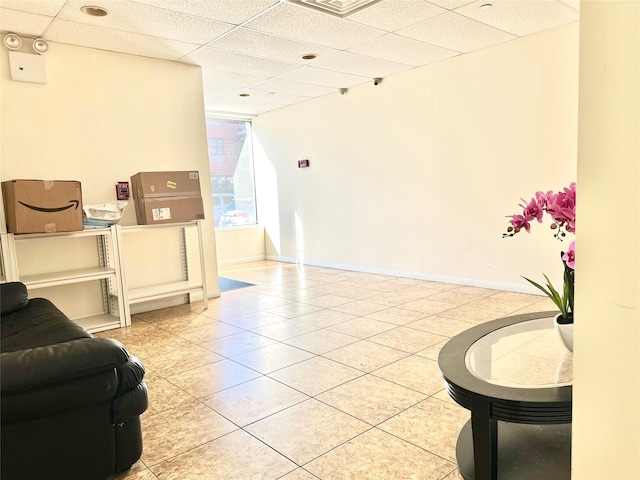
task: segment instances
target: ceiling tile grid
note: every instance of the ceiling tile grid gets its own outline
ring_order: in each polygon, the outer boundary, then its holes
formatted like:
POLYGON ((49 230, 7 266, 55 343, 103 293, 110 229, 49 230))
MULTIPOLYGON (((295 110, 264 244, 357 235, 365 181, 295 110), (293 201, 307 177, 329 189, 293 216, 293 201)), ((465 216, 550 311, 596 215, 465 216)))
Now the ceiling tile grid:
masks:
POLYGON ((332 87, 336 89, 352 87, 369 81, 368 77, 349 74, 307 66, 303 66, 287 73, 279 76, 279 78, 286 80, 328 87, 332 87))
POLYGON ((423 0, 386 0, 386 1, 375 4, 348 17, 349 20, 367 25, 384 31, 391 32, 446 12, 443 8, 423 0))
MULTIPOLYGON (((41 36, 50 42, 73 45, 199 65, 202 69, 206 109, 253 115, 329 94, 337 94, 340 88, 348 88, 368 82, 377 77, 385 77, 579 20, 579 0, 380 0, 343 18, 304 7, 284 0, 0 0, 0 30, 33 38, 41 36), (108 15, 101 17, 88 16, 79 9, 87 4, 107 9, 108 15), (317 58, 306 60, 301 58, 306 54, 316 54, 317 58)), ((314 3, 328 5, 332 1, 322 0, 314 3)))
POLYGON ((330 70, 373 78, 387 76, 402 72, 413 68, 413 66, 389 60, 362 55, 351 52, 332 49, 323 53, 316 59, 310 62, 310 66, 330 70))
POLYGON ((65 44, 77 45, 92 48, 168 60, 176 60, 194 49, 197 45, 166 39, 159 39, 155 37, 79 23, 56 19, 47 30, 45 38, 50 41, 65 44))
POLYGON ((67 0, 31 0, 27 1, 23 0, 2 0, 1 4, 3 8, 39 14, 47 16, 53 17, 58 13, 67 0))
POLYGON ((21 35, 39 37, 46 28, 51 24, 53 17, 43 15, 34 13, 15 10, 4 8, 0 8, 0 28, 4 32, 9 32, 21 35))
POLYGON ((327 47, 323 47, 316 44, 298 41, 283 37, 244 28, 239 28, 210 44, 210 46, 243 54, 272 59, 290 63, 301 64, 306 64, 310 61, 302 59, 302 55, 313 53, 323 57, 325 53, 334 50, 327 47))
POLYGON ((330 94, 335 92, 335 88, 286 80, 281 78, 274 78, 253 86, 252 88, 259 90, 280 92, 281 93, 295 95, 306 97, 318 97, 330 94))
POLYGON ((448 12, 395 32, 400 35, 455 51, 466 53, 517 38, 513 35, 453 12, 448 12))
POLYGON ((406 64, 416 66, 421 66, 458 55, 458 52, 422 42, 413 39, 390 33, 372 40, 350 49, 349 51, 362 54, 389 60, 394 60, 406 64))
MULTIPOLYGON (((279 0, 171 0, 132 0, 133 2, 162 8, 172 11, 180 12, 213 20, 239 25, 258 15, 279 3, 279 0)), ((92 0, 93 2, 100 3, 99 0, 92 0)))
POLYGON ((211 47, 203 47, 192 53, 187 56, 190 61, 202 66, 214 67, 218 69, 232 72, 269 77, 275 77, 296 68, 295 64, 288 63, 254 56, 241 54, 211 47))
POLYGON ((281 3, 276 7, 268 11, 264 14, 247 23, 244 27, 300 41, 310 42, 323 46, 344 50, 368 40, 376 38, 384 34, 384 31, 353 22, 285 3, 281 3))
POLYGON ((514 1, 502 0, 498 1, 494 0, 490 4, 485 0, 479 0, 456 9, 455 12, 518 36, 524 36, 539 32, 546 29, 553 28, 577 20, 577 11, 564 2, 553 0, 518 0, 514 1))
POLYGON ((100 0, 99 5, 108 11, 108 15, 101 17, 91 16, 83 13, 80 8, 87 4, 87 0, 68 0, 56 18, 107 28, 196 44, 202 44, 207 43, 232 29, 234 25, 178 12, 154 7, 134 2, 117 0, 100 0))

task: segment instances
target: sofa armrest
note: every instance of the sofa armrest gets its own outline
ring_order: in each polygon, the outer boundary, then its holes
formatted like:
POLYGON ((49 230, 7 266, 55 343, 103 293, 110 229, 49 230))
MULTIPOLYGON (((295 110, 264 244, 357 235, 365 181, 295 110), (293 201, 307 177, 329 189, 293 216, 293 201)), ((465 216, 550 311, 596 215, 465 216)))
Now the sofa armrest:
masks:
POLYGON ((18 351, 0 354, 0 388, 3 396, 19 393, 107 371, 127 362, 129 355, 124 346, 116 340, 105 338, 83 338, 62 343, 18 351))
POLYGON ((29 302, 27 288, 22 282, 9 282, 0 284, 0 316, 3 316, 9 313, 26 308, 29 302))

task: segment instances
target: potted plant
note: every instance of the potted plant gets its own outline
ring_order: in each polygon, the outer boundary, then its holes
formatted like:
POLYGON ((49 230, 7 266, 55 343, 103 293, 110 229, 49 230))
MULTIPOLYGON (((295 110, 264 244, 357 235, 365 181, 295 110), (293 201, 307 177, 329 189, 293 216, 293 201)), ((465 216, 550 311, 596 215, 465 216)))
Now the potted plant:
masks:
MULTIPOLYGON (((530 234, 531 224, 536 219, 540 224, 546 213, 554 220, 550 228, 555 232, 554 237, 563 242, 569 232, 575 235, 576 204, 576 183, 574 182, 560 191, 536 192, 535 196, 527 203, 524 199, 520 207, 522 207, 522 214, 516 214, 508 216, 510 225, 503 237, 511 237, 523 230, 530 234)), ((546 287, 526 277, 522 277, 540 290, 550 298, 558 308, 560 312, 555 321, 561 337, 569 350, 573 351, 574 280, 575 258, 575 239, 566 251, 561 252, 561 258, 564 267, 563 286, 560 292, 553 286, 547 275, 543 274, 546 281, 546 287)))

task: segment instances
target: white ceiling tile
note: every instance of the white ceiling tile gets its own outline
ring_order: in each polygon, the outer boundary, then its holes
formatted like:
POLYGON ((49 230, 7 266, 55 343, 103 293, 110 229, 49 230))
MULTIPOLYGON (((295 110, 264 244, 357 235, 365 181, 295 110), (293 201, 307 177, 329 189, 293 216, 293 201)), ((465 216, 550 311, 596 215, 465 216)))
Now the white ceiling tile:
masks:
POLYGON ((374 77, 382 77, 402 72, 413 68, 413 66, 349 52, 332 49, 324 53, 314 60, 310 66, 373 78, 374 77))
POLYGON ((292 81, 337 88, 346 88, 367 82, 371 79, 367 77, 358 76, 316 68, 307 66, 303 66, 278 77, 281 79, 292 81))
POLYGON ((235 53, 210 47, 204 47, 186 57, 202 66, 214 67, 219 70, 221 70, 252 75, 268 77, 274 77, 291 70, 297 65, 252 56, 235 53))
POLYGON ((388 34, 383 37, 367 42, 349 50, 353 52, 389 60, 393 60, 410 65, 419 66, 431 63, 457 55, 457 52, 394 34, 388 34))
POLYGON ((515 36, 453 12, 448 12, 442 15, 432 18, 398 31, 397 34, 449 49, 465 53, 516 38, 515 36))
POLYGON ((430 3, 437 5, 446 9, 451 10, 455 9, 467 4, 471 3, 476 0, 429 0, 430 3))
POLYGON ((486 0, 480 0, 455 10, 455 12, 516 35, 523 36, 579 20, 579 12, 558 0, 492 0, 490 8, 481 6, 487 4, 486 0))
POLYGON ((31 13, 27 13, 19 11, 0 8, 0 30, 21 35, 37 37, 41 35, 52 21, 52 17, 31 13))
POLYGON ((348 16, 349 20, 364 24, 379 29, 391 32, 445 12, 443 8, 437 6, 424 0, 386 0, 348 16))
POLYGON ((230 95, 239 95, 240 93, 249 94, 252 102, 265 103, 272 103, 282 105, 288 105, 308 100, 310 97, 299 96, 280 93, 273 91, 267 91, 256 89, 244 89, 238 90, 230 95))
POLYGON ((261 103, 250 100, 252 97, 240 97, 232 95, 231 95, 215 99, 215 102, 208 102, 205 98, 205 111, 227 112, 233 114, 241 114, 256 115, 283 107, 283 105, 272 103, 261 103))
POLYGON ((233 93, 238 91, 238 89, 234 87, 212 86, 204 82, 204 95, 205 101, 213 101, 219 98, 227 96, 233 93))
POLYGON ((66 0, 31 0, 27 1, 23 0, 2 0, 2 8, 12 9, 49 16, 52 17, 56 16, 64 4, 66 0))
MULTIPOLYGON (((375 77, 387 77, 410 69, 508 40, 514 35, 524 35, 578 20, 579 0, 381 0, 345 19, 294 5, 287 0, 101 0, 98 4, 108 9, 110 15, 100 18, 85 16, 79 10, 88 0, 0 0, 0 29, 28 37, 42 36, 52 42, 201 65, 206 108, 244 114, 257 114, 280 108, 284 105, 335 93, 340 89, 368 83, 375 77), (315 52, 319 56, 312 60, 302 60, 301 55, 315 52), (252 93, 250 97, 237 97, 242 90, 252 93), (489 1, 493 7, 478 8, 489 1)), ((324 2, 347 3, 352 0, 319 0, 324 2)))
POLYGON ((132 0, 136 2, 159 7, 215 20, 234 24, 238 25, 253 17, 273 5, 277 4, 279 0, 132 0))
POLYGON ((58 18, 76 22, 158 37, 200 44, 207 43, 233 28, 232 24, 226 24, 203 18, 122 0, 100 0, 100 6, 108 11, 108 15, 101 17, 97 17, 84 14, 79 8, 87 4, 87 0, 69 0, 59 14, 58 18))
POLYGON ((202 67, 203 82, 208 86, 230 87, 235 89, 239 88, 252 86, 266 81, 269 77, 264 77, 220 70, 214 67, 202 67))
POLYGON ((281 93, 301 96, 306 97, 316 97, 325 95, 334 92, 335 88, 290 81, 279 78, 275 78, 251 87, 256 90, 273 91, 281 93))
POLYGON ((304 60, 300 57, 305 54, 312 53, 323 55, 325 51, 330 51, 331 49, 309 43, 297 41, 256 31, 240 28, 209 44, 209 46, 217 48, 255 56, 268 58, 296 64, 308 64, 309 60, 304 60))
POLYGON ((159 39, 154 37, 72 22, 64 20, 54 20, 47 32, 46 39, 53 42, 75 45, 148 57, 176 60, 198 47, 196 45, 167 39, 159 39))
POLYGON ((382 35, 384 32, 364 25, 342 20, 336 17, 293 5, 282 3, 259 17, 247 23, 244 27, 300 41, 314 43, 324 46, 340 49, 347 49, 355 45, 382 35))

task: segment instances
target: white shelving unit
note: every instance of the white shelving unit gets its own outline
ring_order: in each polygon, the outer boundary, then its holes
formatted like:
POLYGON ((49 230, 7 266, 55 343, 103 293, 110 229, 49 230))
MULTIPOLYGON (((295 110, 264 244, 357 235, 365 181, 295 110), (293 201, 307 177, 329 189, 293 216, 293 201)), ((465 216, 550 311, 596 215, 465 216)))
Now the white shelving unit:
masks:
MULTIPOLYGON (((74 318, 75 321, 91 332, 96 332, 120 327, 128 325, 125 305, 122 299, 121 268, 120 250, 115 227, 91 229, 75 232, 36 234, 23 234, 1 233, 1 240, 4 281, 19 281, 25 284, 30 292, 37 289, 99 281, 101 285, 103 313, 74 318), (47 242, 51 239, 60 239, 66 244, 65 248, 74 248, 73 241, 85 237, 95 237, 97 245, 95 267, 68 269, 52 272, 21 275, 19 269, 20 245, 37 240, 47 242)), ((57 252, 53 249, 45 253, 55 257, 57 252)))
POLYGON ((202 228, 201 221, 197 221, 155 225, 115 226, 116 230, 117 243, 120 247, 120 269, 122 273, 122 298, 125 308, 126 324, 131 324, 131 305, 182 295, 186 295, 189 303, 191 302, 191 295, 196 293, 202 295, 204 309, 208 308, 207 289, 205 273, 205 265, 203 253, 202 228), (182 280, 159 283, 154 285, 135 288, 128 288, 127 283, 127 277, 126 273, 128 269, 142 268, 135 258, 126 258, 125 251, 126 237, 142 232, 149 232, 157 229, 178 229, 180 236, 180 251, 175 253, 181 255, 182 275, 182 280), (188 251, 186 233, 187 229, 195 229, 197 235, 199 274, 200 279, 191 279, 189 273, 188 251))

